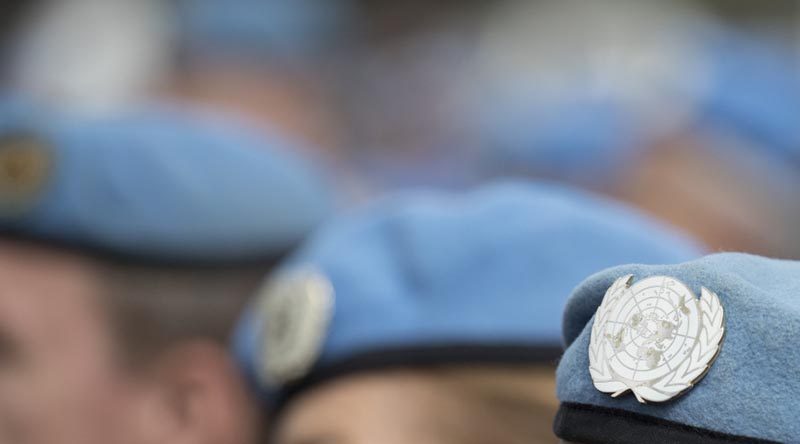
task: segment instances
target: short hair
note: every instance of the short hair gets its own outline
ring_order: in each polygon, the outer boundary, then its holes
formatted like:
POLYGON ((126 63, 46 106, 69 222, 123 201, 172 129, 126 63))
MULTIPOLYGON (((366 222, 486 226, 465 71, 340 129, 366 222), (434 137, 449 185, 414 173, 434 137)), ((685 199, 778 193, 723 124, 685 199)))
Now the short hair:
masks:
POLYGON ((255 294, 266 275, 274 265, 274 261, 220 266, 204 265, 155 265, 139 262, 105 259, 96 261, 104 293, 101 301, 106 307, 113 333, 117 338, 123 357, 144 363, 174 345, 186 340, 199 339, 211 340, 226 346, 229 342, 234 328, 241 313, 255 294))
POLYGON ((104 251, 90 250, 63 243, 51 242, 10 233, 1 232, 0 239, 33 248, 67 254, 87 263, 98 279, 100 294, 95 295, 108 317, 108 321, 123 356, 144 362, 182 341, 194 339, 212 340, 226 347, 236 323, 244 308, 255 295, 263 280, 284 255, 279 255, 243 263, 207 263, 189 264, 161 263, 141 258, 127 258, 104 251))

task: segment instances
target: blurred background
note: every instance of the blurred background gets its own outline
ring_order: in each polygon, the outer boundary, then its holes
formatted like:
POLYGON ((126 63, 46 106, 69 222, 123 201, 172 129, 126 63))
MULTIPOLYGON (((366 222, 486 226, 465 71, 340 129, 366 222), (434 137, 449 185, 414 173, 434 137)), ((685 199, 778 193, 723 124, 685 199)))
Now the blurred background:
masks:
POLYGON ((67 113, 109 113, 155 101, 218 111, 301 142, 309 155, 328 168, 341 193, 344 209, 401 187, 466 188, 501 177, 526 177, 571 184, 619 198, 694 234, 713 250, 736 250, 788 258, 800 258, 800 38, 800 7, 796 1, 576 1, 423 1, 347 0, 21 0, 3 2, 0 79, 5 96, 25 95, 67 113))

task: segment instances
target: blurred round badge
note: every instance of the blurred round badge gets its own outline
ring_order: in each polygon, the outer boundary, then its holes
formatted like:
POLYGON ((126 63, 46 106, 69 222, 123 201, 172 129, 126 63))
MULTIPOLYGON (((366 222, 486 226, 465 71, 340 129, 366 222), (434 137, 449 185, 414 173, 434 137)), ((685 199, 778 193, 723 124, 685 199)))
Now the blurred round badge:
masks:
POLYGON ((590 372, 595 388, 616 398, 630 390, 639 402, 664 402, 679 396, 700 381, 712 364, 719 352, 724 336, 724 311, 718 296, 704 287, 699 300, 685 284, 671 277, 657 276, 646 278, 633 284, 633 275, 618 278, 607 291, 596 313, 589 346, 590 372))
POLYGON ((262 289, 260 311, 263 320, 262 345, 261 377, 266 384, 274 386, 282 385, 303 377, 312 367, 320 355, 332 315, 334 304, 334 293, 332 285, 324 275, 311 268, 301 268, 282 272, 269 280, 262 289))
POLYGON ((31 205, 38 196, 49 178, 52 165, 52 153, 48 145, 38 138, 30 135, 19 134, 0 137, 0 210, 7 211, 21 210, 31 205))

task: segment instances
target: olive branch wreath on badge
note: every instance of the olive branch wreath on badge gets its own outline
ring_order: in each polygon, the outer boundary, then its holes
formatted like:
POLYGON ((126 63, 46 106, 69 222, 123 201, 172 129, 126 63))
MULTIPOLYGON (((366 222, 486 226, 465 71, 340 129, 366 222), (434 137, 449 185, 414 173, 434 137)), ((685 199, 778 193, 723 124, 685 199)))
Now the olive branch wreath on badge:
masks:
POLYGON ((688 390, 703 378, 720 351, 724 335, 724 311, 718 296, 703 286, 700 299, 683 283, 671 277, 655 276, 633 283, 633 275, 626 275, 616 280, 607 291, 596 313, 589 348, 590 372, 595 388, 616 398, 630 390, 639 402, 662 402, 675 398, 688 390))

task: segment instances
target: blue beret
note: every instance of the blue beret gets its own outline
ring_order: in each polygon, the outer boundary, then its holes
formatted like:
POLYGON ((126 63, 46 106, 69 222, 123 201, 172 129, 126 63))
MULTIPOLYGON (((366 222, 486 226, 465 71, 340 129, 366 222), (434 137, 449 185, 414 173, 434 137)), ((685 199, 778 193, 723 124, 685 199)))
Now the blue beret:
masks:
POLYGON ((699 112, 702 123, 727 130, 755 144, 769 157, 800 167, 800 128, 797 124, 797 117, 800 113, 800 70, 796 65, 792 49, 776 42, 728 32, 708 42, 707 50, 710 73, 707 87, 699 97, 699 112))
POLYGON ((613 268, 591 276, 576 289, 568 302, 564 317, 564 335, 568 346, 557 372, 558 396, 562 404, 555 426, 556 433, 563 439, 578 442, 605 443, 670 443, 797 442, 800 432, 797 414, 800 409, 800 356, 796 347, 800 324, 800 262, 776 260, 743 254, 721 253, 677 265, 629 265, 613 268), (590 371, 590 345, 595 316, 606 291, 616 279, 628 275, 637 281, 658 275, 669 276, 682 282, 697 294, 715 292, 724 310, 724 336, 719 353, 702 379, 680 396, 659 404, 637 402, 634 396, 612 397, 595 389, 590 371))
POLYGON ((292 145, 275 138, 269 138, 220 119, 159 108, 100 118, 55 116, 47 113, 16 112, 13 119, 0 119, 0 231, 32 238, 154 260, 198 262, 235 261, 275 257, 300 241, 330 211, 330 196, 318 173, 290 152, 292 145))
POLYGON ((635 116, 628 105, 609 97, 603 98, 578 97, 564 103, 549 104, 533 99, 518 98, 507 102, 489 105, 482 115, 482 134, 491 150, 485 153, 489 162, 505 169, 521 169, 536 174, 566 178, 581 182, 600 182, 612 180, 617 173, 632 162, 640 148, 644 136, 642 119, 635 116))
POLYGON ((465 195, 423 192, 394 196, 350 214, 319 230, 286 266, 267 281, 263 295, 244 316, 237 336, 236 351, 250 374, 269 398, 341 372, 366 368, 434 363, 509 362, 553 362, 561 352, 561 314, 565 298, 584 275, 621 262, 659 263, 680 261, 699 256, 699 248, 691 241, 660 224, 617 203, 571 189, 547 184, 508 183, 489 186, 465 195), (315 299, 312 293, 331 294, 315 299))
POLYGON ((352 6, 348 1, 326 2, 303 0, 181 0, 178 4, 178 16, 182 38, 189 51, 193 53, 215 53, 219 56, 242 55, 261 58, 267 55, 301 55, 318 50, 331 42, 331 38, 341 31, 352 14, 352 6))

